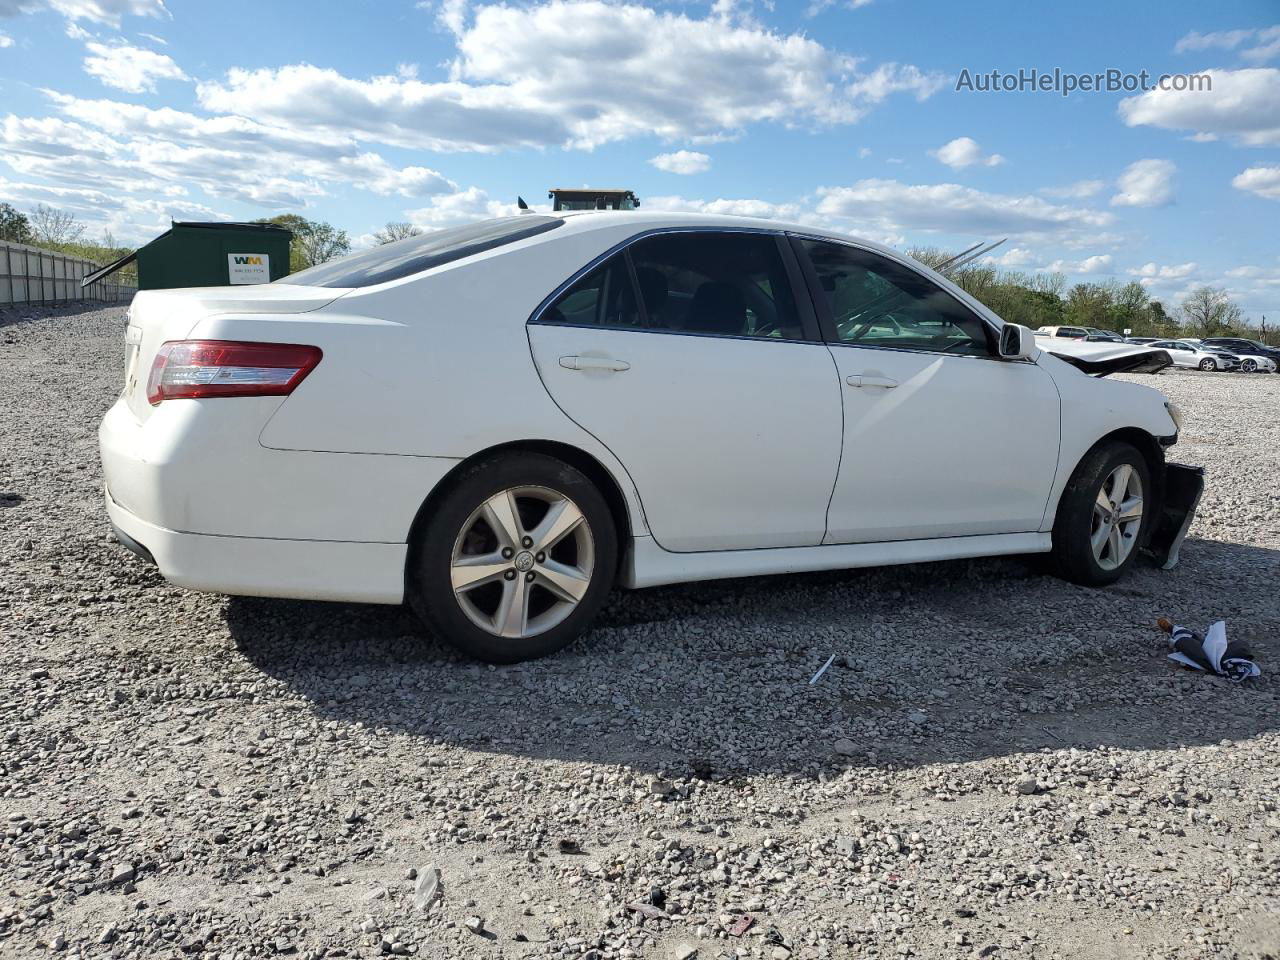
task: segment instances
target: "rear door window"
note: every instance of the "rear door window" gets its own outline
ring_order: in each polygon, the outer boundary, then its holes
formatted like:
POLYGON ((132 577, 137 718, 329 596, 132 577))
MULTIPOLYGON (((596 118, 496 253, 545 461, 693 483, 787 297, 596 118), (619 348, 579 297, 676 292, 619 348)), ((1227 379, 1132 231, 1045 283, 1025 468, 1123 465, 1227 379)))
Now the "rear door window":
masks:
POLYGON ((639 240, 629 248, 649 327, 699 334, 787 340, 806 339, 789 276, 776 236, 759 233, 722 233, 695 231, 653 235, 639 240))
POLYGON ((626 260, 625 253, 618 253, 579 279, 539 316, 539 322, 619 328, 634 328, 640 326, 640 318, 626 260))

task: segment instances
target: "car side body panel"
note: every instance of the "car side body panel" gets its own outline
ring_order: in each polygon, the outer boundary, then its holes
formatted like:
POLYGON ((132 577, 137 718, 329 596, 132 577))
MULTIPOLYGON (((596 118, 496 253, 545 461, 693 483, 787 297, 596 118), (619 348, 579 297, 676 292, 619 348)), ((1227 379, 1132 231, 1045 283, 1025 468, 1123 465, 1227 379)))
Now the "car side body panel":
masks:
MULTIPOLYGON (((1061 398, 1061 448, 1038 530, 939 539, 917 529, 914 542, 817 546, 781 537, 750 551, 728 538, 711 548, 675 553, 650 535, 644 500, 649 494, 620 453, 560 408, 540 374, 559 347, 535 363, 525 322, 551 291, 601 254, 647 229, 685 224, 778 231, 785 225, 731 218, 629 212, 568 217, 564 228, 400 280, 355 290, 295 287, 140 294, 134 310, 155 318, 141 333, 131 390, 106 418, 100 432, 111 521, 152 552, 167 577, 186 586, 222 592, 395 603, 403 599, 406 546, 415 517, 431 492, 467 459, 510 442, 551 441, 578 449, 604 467, 623 495, 632 537, 622 581, 633 586, 709 578, 1046 550, 1058 498, 1078 460, 1099 438, 1117 429, 1136 427, 1158 437, 1177 432, 1157 392, 1134 384, 1095 380, 1045 354, 1037 360, 1061 398), (289 397, 169 401, 152 408, 144 401, 147 364, 162 340, 182 337, 312 344, 324 353, 320 364, 289 397)), ((995 327, 1000 319, 940 276, 920 268, 995 327)), ((839 418, 841 380, 828 356, 823 376, 830 376, 831 418, 839 418)), ((773 448, 762 432, 756 456, 768 459, 773 448)), ((829 460, 842 452, 838 430, 831 433, 829 460)), ((1037 434, 1037 449, 1052 438, 1037 434)))

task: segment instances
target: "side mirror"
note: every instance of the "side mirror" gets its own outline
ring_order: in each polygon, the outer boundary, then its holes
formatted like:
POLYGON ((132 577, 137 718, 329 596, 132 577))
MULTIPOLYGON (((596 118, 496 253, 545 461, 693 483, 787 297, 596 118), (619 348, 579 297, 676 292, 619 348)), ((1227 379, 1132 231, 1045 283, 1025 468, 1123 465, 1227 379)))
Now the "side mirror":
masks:
POLYGON ((1034 335, 1028 327, 1011 323, 1005 323, 1001 329, 998 347, 1000 358, 1010 360, 1028 359, 1034 356, 1036 349, 1034 335))

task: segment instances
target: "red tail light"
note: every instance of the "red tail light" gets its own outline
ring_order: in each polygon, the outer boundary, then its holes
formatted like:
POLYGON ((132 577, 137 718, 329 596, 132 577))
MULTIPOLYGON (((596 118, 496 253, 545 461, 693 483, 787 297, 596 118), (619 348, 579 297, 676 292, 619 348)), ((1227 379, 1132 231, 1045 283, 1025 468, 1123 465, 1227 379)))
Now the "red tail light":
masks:
POLYGON ((289 395, 321 360, 322 352, 318 347, 305 345, 211 340, 189 340, 165 342, 156 354, 150 373, 147 389, 148 401, 154 406, 168 399, 289 395))

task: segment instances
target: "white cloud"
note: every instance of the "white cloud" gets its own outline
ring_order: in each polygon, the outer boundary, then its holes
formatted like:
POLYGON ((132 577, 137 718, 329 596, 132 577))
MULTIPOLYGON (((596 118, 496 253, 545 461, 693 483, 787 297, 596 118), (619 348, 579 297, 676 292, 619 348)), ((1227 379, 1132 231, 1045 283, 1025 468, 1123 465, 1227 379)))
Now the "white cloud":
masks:
POLYGON ((1108 254, 1090 256, 1079 261, 1055 260, 1046 267, 1049 272, 1076 275, 1085 275, 1105 272, 1110 269, 1113 257, 1108 254))
POLYGON ((308 126, 408 148, 435 150, 493 150, 505 147, 563 145, 586 148, 639 136, 705 142, 732 137, 756 122, 811 126, 855 123, 874 104, 899 91, 924 99, 945 84, 944 78, 909 65, 885 64, 866 74, 855 59, 799 34, 778 34, 757 24, 591 0, 559 0, 525 8, 491 3, 458 22, 457 51, 445 82, 427 82, 399 76, 347 77, 334 70, 302 64, 271 69, 231 70, 222 82, 200 84, 198 96, 205 109, 277 123, 308 126))
POLYGON ((1280 288, 1280 261, 1276 265, 1268 266, 1247 265, 1227 270, 1225 275, 1234 279, 1247 281, 1252 288, 1260 292, 1265 290, 1271 293, 1271 288, 1280 288))
POLYGON ((646 200, 646 208, 663 211, 700 213, 798 221, 803 221, 807 218, 799 204, 776 203, 757 199, 730 199, 722 198, 713 200, 691 199, 673 195, 652 197, 646 200))
POLYGON ((872 156, 873 152, 871 148, 863 146, 858 149, 857 153, 858 159, 866 159, 872 156))
POLYGON ((404 211, 409 222, 425 229, 435 229, 487 218, 515 215, 519 212, 516 202, 506 203, 492 199, 485 190, 475 187, 432 198, 427 207, 404 211))
POLYGON ((1019 247, 1011 247, 999 256, 992 257, 991 262, 999 266, 1010 267, 1028 266, 1036 262, 1036 258, 1029 249, 1019 247))
POLYGON ((685 175, 702 173, 710 169, 711 159, 707 154, 685 150, 681 150, 671 153, 660 154, 650 159, 649 163, 660 170, 671 173, 685 175))
POLYGON ((159 199, 141 198, 122 191, 40 184, 10 180, 0 177, 0 194, 20 209, 27 209, 41 202, 69 212, 89 226, 91 235, 98 235, 104 230, 110 230, 122 244, 142 244, 169 228, 172 219, 195 219, 208 220, 227 219, 226 215, 206 205, 177 198, 159 199))
POLYGON ((12 37, 0 31, 0 49, 8 48, 14 45, 14 41, 12 37))
POLYGON ((0 17, 49 11, 60 14, 72 20, 83 19, 118 27, 123 15, 162 17, 169 15, 162 0, 0 0, 0 17))
POLYGON ((131 193, 181 191, 191 184, 216 197, 228 197, 271 208, 305 206, 310 198, 327 195, 329 183, 349 184, 381 194, 420 197, 456 191, 457 185, 434 170, 420 166, 395 167, 377 153, 362 150, 352 141, 264 125, 236 117, 205 118, 167 108, 157 110, 108 100, 84 100, 51 92, 52 99, 67 117, 24 118, 10 115, 0 120, 0 153, 11 168, 28 177, 42 177, 70 187, 90 187, 131 193))
POLYGON ((1156 89, 1122 100, 1118 109, 1127 126, 1148 125, 1170 130, 1187 130, 1197 133, 1232 137, 1240 144, 1250 146, 1280 146, 1280 68, 1249 68, 1237 70, 1204 70, 1211 80, 1211 90, 1181 91, 1156 89))
POLYGON ((1253 193, 1261 197, 1274 200, 1280 200, 1280 165, 1273 166, 1255 165, 1245 170, 1232 179, 1232 184, 1235 188, 1253 193))
POLYGON ((189 80, 187 76, 169 56, 126 44, 110 45, 91 41, 85 45, 89 53, 84 62, 85 71, 100 80, 103 84, 132 93, 155 90, 155 82, 159 79, 189 80))
POLYGON ((1137 268, 1131 268, 1127 270, 1128 274, 1139 278, 1144 287, 1155 284, 1170 281, 1183 280, 1195 274, 1198 264, 1194 262, 1189 262, 1173 265, 1158 265, 1153 262, 1149 262, 1137 268))
MULTIPOLYGON (((812 0, 805 11, 805 17, 814 17, 835 5, 836 0, 812 0)), ((843 5, 849 9, 856 9, 868 6, 875 0, 847 0, 843 5)))
POLYGON ((1241 30, 1214 32, 1207 34, 1201 34, 1195 31, 1191 31, 1179 40, 1175 46, 1175 52, 1180 53, 1210 49, 1233 49, 1254 34, 1253 30, 1241 30))
POLYGON ((1280 24, 1272 27, 1215 32, 1202 34, 1192 31, 1178 41, 1174 52, 1200 51, 1213 49, 1232 50, 1244 46, 1239 55, 1244 59, 1259 63, 1264 62, 1280 54, 1280 24))
POLYGON ((1107 181, 1096 179, 1094 180, 1080 180, 1061 187, 1042 188, 1039 192, 1044 195, 1062 199, 1084 199, 1094 196, 1104 189, 1107 181))
POLYGON ((957 184, 912 185, 893 180, 865 179, 848 186, 820 188, 817 212, 826 216, 846 219, 881 233, 916 229, 926 232, 1065 236, 1107 225, 1114 219, 1110 213, 1052 203, 1038 196, 989 193, 957 184))
POLYGON ((1112 197, 1111 204, 1115 206, 1126 206, 1147 207, 1167 205, 1173 201, 1173 178, 1177 169, 1171 161, 1159 159, 1143 159, 1135 162, 1126 168, 1116 182, 1120 192, 1112 197))
POLYGON ((911 93, 919 102, 927 99, 947 85, 947 79, 939 73, 926 73, 910 64, 887 63, 881 65, 869 74, 858 78, 847 89, 855 100, 864 100, 871 103, 878 103, 895 93, 911 93))
POLYGON ((968 137, 960 137, 950 141, 938 149, 928 152, 942 163, 956 169, 973 165, 994 166, 1003 163, 1004 159, 1001 155, 984 153, 976 141, 968 137))

